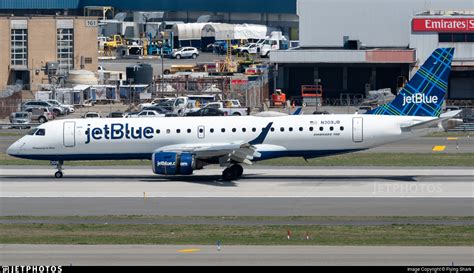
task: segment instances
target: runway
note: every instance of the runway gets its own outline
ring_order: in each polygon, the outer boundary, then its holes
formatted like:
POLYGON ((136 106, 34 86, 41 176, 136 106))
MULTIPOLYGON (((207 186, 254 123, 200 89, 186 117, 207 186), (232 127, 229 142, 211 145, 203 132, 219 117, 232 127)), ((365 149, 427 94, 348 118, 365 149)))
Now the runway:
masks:
POLYGON ((221 169, 207 169, 198 171, 192 176, 165 177, 153 175, 149 168, 72 168, 67 170, 63 179, 52 178, 52 170, 48 168, 29 169, 27 175, 21 167, 3 168, 0 178, 0 216, 13 215, 61 216, 70 215, 133 215, 219 216, 224 215, 247 216, 293 216, 297 215, 360 216, 474 216, 473 169, 459 168, 434 169, 430 168, 277 168, 247 168, 243 178, 233 182, 222 181, 220 177, 221 169))
POLYGON ((211 265, 293 265, 297 266, 310 265, 337 265, 341 266, 352 265, 413 266, 417 265, 430 266, 452 266, 471 265, 474 258, 474 247, 434 247, 404 246, 226 246, 225 241, 219 252, 215 246, 191 245, 193 246, 179 245, 4 245, 0 246, 0 254, 3 264, 39 265, 43 264, 68 266, 89 265, 200 265, 206 266, 211 265))

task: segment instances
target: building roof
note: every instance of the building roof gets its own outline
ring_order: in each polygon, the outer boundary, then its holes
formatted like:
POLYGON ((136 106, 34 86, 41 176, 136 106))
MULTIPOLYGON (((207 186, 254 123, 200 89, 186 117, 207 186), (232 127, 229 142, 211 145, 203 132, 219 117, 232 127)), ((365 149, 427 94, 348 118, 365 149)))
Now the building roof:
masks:
POLYGON ((237 2, 222 0, 161 0, 159 1, 153 0, 59 0, 0 0, 0 10, 17 9, 81 9, 86 6, 112 6, 119 10, 140 11, 144 10, 149 11, 186 11, 219 12, 252 13, 273 13, 296 14, 296 0, 264 0, 260 1, 248 0, 241 0, 237 2))

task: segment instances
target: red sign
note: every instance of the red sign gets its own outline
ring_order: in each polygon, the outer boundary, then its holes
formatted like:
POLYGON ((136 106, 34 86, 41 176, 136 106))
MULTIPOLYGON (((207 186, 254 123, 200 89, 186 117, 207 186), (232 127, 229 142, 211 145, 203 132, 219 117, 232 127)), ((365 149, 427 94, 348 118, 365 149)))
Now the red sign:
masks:
POLYGON ((414 18, 412 21, 412 31, 427 32, 474 32, 474 18, 414 18))

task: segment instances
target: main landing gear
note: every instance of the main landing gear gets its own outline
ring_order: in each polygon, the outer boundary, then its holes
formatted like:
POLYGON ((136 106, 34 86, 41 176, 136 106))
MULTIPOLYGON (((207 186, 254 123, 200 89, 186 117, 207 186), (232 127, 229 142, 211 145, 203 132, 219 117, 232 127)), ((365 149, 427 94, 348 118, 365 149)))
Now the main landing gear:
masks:
POLYGON ((242 166, 238 164, 235 164, 223 170, 222 176, 223 180, 228 181, 234 180, 239 178, 242 176, 243 172, 243 168, 242 166))
POLYGON ((57 169, 57 173, 56 171, 54 175, 55 177, 56 178, 62 178, 63 176, 62 167, 64 162, 62 160, 60 161, 51 161, 50 164, 57 169))

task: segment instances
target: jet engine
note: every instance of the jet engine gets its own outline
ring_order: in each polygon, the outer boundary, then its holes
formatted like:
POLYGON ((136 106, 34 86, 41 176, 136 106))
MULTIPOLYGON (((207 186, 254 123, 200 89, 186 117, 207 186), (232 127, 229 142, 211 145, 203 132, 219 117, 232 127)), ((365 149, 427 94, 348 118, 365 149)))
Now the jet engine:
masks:
POLYGON ((195 156, 189 153, 163 152, 157 152, 152 154, 153 170, 154 174, 171 175, 188 175, 192 174, 194 169, 196 169, 195 156))

